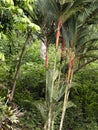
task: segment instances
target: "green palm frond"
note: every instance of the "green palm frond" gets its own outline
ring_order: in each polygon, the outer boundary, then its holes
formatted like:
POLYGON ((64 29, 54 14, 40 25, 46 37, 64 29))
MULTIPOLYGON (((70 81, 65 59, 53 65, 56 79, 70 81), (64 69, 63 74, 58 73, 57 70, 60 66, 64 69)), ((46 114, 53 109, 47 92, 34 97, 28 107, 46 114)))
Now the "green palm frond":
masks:
POLYGON ((55 20, 57 17, 58 11, 58 7, 57 7, 55 2, 51 0, 38 0, 36 3, 36 10, 38 10, 39 15, 40 13, 40 18, 42 18, 42 22, 44 25, 50 23, 51 25, 51 22, 55 20))
POLYGON ((75 37, 77 29, 76 27, 77 25, 75 17, 73 17, 67 21, 63 26, 62 24, 62 34, 66 44, 66 48, 70 48, 73 43, 73 40, 74 42, 76 35, 75 37))
POLYGON ((38 21, 40 21, 40 24, 43 24, 41 26, 44 26, 44 30, 46 28, 47 30, 52 30, 50 31, 50 35, 48 35, 52 37, 53 36, 53 34, 55 31, 56 30, 56 27, 52 27, 57 25, 57 22, 58 22, 58 18, 60 18, 61 21, 62 22, 62 34, 67 43, 67 46, 69 46, 70 47, 70 44, 71 44, 73 39, 75 39, 74 35, 75 36, 77 30, 77 27, 79 27, 82 26, 82 29, 83 29, 83 27, 87 26, 87 25, 96 24, 98 23, 98 15, 97 15, 98 13, 97 12, 98 12, 98 1, 97 0, 95 0, 92 2, 92 0, 39 0, 37 1, 37 5, 36 7, 40 15, 40 17, 39 18, 38 21), (53 32, 53 29, 54 29, 54 32, 53 32), (52 34, 51 31, 53 32, 52 34), (76 26, 75 24, 77 24, 76 26))
POLYGON ((60 112, 62 111, 62 108, 63 102, 61 101, 55 104, 53 104, 53 118, 55 119, 60 112))
MULTIPOLYGON (((63 103, 61 100, 60 102, 56 103, 53 104, 53 114, 52 112, 53 115, 54 120, 60 113, 62 111, 62 107, 63 103)), ((72 107, 76 107, 76 106, 72 101, 68 101, 67 105, 67 109, 71 108, 72 107)))
POLYGON ((54 90, 53 90, 53 97, 52 98, 57 101, 60 100, 61 97, 62 97, 62 95, 64 94, 64 88, 65 86, 63 85, 63 81, 62 84, 60 85, 57 79, 58 78, 59 71, 57 70, 55 72, 53 72, 53 70, 48 70, 46 75, 47 75, 46 78, 47 78, 47 90, 48 92, 47 93, 48 93, 48 97, 50 99, 50 96, 51 94, 50 93, 51 93, 51 87, 52 87, 52 80, 54 81, 54 90), (54 79, 53 79, 53 75, 54 75, 54 79), (60 87, 58 88, 58 86, 60 87), (53 74, 53 73, 55 73, 53 74), (62 85, 62 86, 61 85, 62 85))
POLYGON ((88 24, 88 25, 93 24, 94 24, 98 23, 98 14, 97 16, 98 12, 98 1, 96 2, 95 2, 92 4, 88 5, 87 9, 86 7, 85 10, 82 12, 81 13, 78 18, 79 20, 82 24, 82 27, 84 24, 84 26, 88 24))
POLYGON ((64 94, 66 84, 65 86, 64 81, 61 81, 60 85, 59 83, 59 89, 58 86, 58 82, 57 82, 55 83, 54 88, 53 99, 57 102, 61 99, 64 94), (57 86, 56 84, 57 83, 57 86))
POLYGON ((73 2, 72 3, 70 7, 71 8, 66 9, 65 7, 65 11, 64 9, 62 13, 61 11, 61 16, 60 16, 62 23, 66 22, 70 17, 79 12, 83 12, 88 6, 89 5, 91 5, 89 4, 95 5, 95 2, 92 4, 92 2, 91 0, 77 0, 73 2))
POLYGON ((48 112, 46 102, 39 100, 40 101, 35 101, 34 104, 39 111, 44 121, 48 120, 47 119, 47 116, 48 112))

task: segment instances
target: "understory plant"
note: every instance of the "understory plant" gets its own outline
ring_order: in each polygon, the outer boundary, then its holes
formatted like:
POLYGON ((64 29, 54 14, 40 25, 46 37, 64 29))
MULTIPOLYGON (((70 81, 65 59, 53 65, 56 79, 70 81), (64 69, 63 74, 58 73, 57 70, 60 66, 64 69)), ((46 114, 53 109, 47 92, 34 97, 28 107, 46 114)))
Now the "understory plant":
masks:
POLYGON ((17 106, 13 106, 13 108, 9 106, 6 105, 4 100, 6 99, 0 97, 0 129, 5 130, 13 130, 14 128, 14 130, 18 127, 19 123, 19 117, 23 116, 23 114, 24 113, 20 112, 20 109, 19 111, 17 106))

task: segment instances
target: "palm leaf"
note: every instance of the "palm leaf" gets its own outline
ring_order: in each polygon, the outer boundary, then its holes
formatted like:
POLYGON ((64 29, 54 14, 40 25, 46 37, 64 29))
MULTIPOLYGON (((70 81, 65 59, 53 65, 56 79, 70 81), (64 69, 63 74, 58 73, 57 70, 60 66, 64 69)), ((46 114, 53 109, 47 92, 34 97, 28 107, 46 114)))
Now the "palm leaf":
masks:
POLYGON ((63 80, 62 83, 59 84, 59 89, 58 86, 58 82, 57 82, 55 83, 54 88, 53 99, 57 102, 61 99, 64 94, 65 88, 65 86, 63 82, 64 82, 63 80), (57 83, 57 85, 55 84, 57 83))
MULTIPOLYGON (((46 76, 47 80, 46 78, 47 82, 47 89, 48 97, 50 100, 51 90, 52 84, 52 80, 55 81, 57 79, 58 75, 58 70, 57 70, 54 72, 53 70, 49 70, 46 72, 46 76), (55 74, 53 74, 53 73, 54 73, 55 74), (53 76, 54 75, 54 78, 53 76)), ((54 90, 53 89, 53 91, 54 91, 54 90)))
POLYGON ((48 120, 47 119, 47 114, 48 112, 46 103, 44 101, 38 100, 40 101, 35 101, 34 104, 39 111, 44 121, 48 120))

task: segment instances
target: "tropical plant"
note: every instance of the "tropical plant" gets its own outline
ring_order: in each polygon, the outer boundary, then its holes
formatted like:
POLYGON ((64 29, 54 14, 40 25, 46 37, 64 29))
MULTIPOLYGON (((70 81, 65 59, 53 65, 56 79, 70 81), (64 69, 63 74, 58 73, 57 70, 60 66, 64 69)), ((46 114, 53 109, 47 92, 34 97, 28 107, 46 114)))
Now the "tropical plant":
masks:
POLYGON ((25 114, 21 112, 19 112, 21 111, 17 109, 19 108, 14 106, 14 108, 8 107, 10 106, 5 105, 4 99, 0 97, 0 129, 4 130, 8 129, 6 130, 13 130, 14 127, 15 129, 15 125, 18 124, 19 124, 19 117, 23 116, 25 114))
MULTIPOLYGON (((1 32, 0 33, 0 43, 4 45, 0 48, 1 53, 0 54, 1 56, 2 66, 8 63, 10 63, 6 68, 5 72, 9 70, 9 77, 7 80, 12 77, 13 83, 9 85, 14 87, 13 88, 9 96, 8 101, 13 98, 14 93, 18 77, 21 64, 23 58, 27 43, 31 42, 31 35, 34 36, 37 32, 37 35, 42 41, 46 47, 46 54, 44 57, 46 64, 46 101, 41 105, 37 103, 39 108, 45 108, 46 118, 44 119, 45 123, 45 129, 50 130, 55 129, 54 124, 55 118, 61 110, 62 103, 62 99, 64 96, 64 101, 61 120, 60 126, 59 130, 62 130, 63 122, 67 106, 68 106, 68 101, 70 90, 73 85, 73 77, 80 69, 94 61, 98 59, 98 53, 97 55, 98 45, 97 38, 98 33, 98 29, 96 28, 98 25, 98 15, 97 17, 98 9, 98 4, 97 0, 92 1, 90 0, 35 0, 37 1, 29 0, 22 0, 24 1, 16 0, 0 0, 0 24, 1 22, 0 28, 1 32), (54 43, 54 40, 56 45, 54 53, 53 59, 54 59, 53 63, 49 66, 50 63, 49 58, 49 43, 54 43), (16 42, 20 43, 19 36, 23 38, 20 46, 15 49, 17 45, 16 42), (15 36, 16 40, 17 41, 13 40, 12 36, 15 36), (5 41, 1 40, 2 35, 5 41), (40 34, 39 31, 39 25, 41 29, 40 34), (29 33, 28 27, 31 31, 29 33), (15 57, 19 57, 20 53, 20 59, 15 57), (14 47, 15 51, 12 51, 14 47), (16 77, 12 76, 15 74, 16 77), (15 65, 17 61, 17 66, 15 65), (12 58, 14 61, 13 63, 12 58), (58 46, 61 45, 61 47, 58 46), (35 15, 34 13, 35 10, 35 15), (56 32, 56 37, 55 35, 56 32), (14 77, 14 81, 13 78, 14 77)), ((25 64, 23 67, 26 68, 25 64)))
MULTIPOLYGON (((51 34, 53 38, 52 32, 50 31, 55 32, 56 29, 56 51, 57 49, 59 44, 59 40, 61 36, 62 37, 64 42, 63 49, 63 51, 65 47, 65 51, 66 53, 64 60, 66 61, 64 62, 65 66, 67 66, 66 79, 65 78, 66 84, 64 102, 63 108, 61 121, 59 130, 61 130, 63 125, 64 116, 66 111, 67 104, 71 86, 73 77, 73 75, 83 67, 88 64, 98 59, 97 52, 98 42, 95 42, 98 40, 97 36, 97 32, 95 32, 94 27, 96 23, 97 25, 98 19, 97 15, 98 9, 98 4, 97 0, 93 1, 89 0, 70 0, 66 1, 62 0, 61 1, 57 0, 52 0, 48 1, 44 0, 36 1, 37 5, 37 11, 40 12, 40 16, 38 17, 40 20, 39 26, 41 27, 43 34, 47 37, 48 41, 49 41, 51 34)), ((50 102, 53 102, 54 81, 54 75, 56 68, 56 59, 55 57, 54 66, 53 75, 51 87, 50 98, 50 102)), ((52 129, 51 128, 51 120, 50 116, 52 112, 51 109, 51 103, 50 105, 49 115, 48 130, 52 129)))
MULTIPOLYGON (((15 6, 14 7, 14 2, 13 0, 9 1, 5 0, 2 0, 0 4, 1 6, 1 20, 0 18, 1 24, 1 32, 2 30, 1 34, 3 34, 3 32, 6 36, 7 34, 7 39, 10 40, 8 39, 12 40, 13 39, 9 37, 14 33, 15 36, 18 37, 18 35, 23 33, 25 35, 26 33, 26 41, 25 39, 24 44, 22 48, 19 60, 19 63, 18 63, 15 75, 13 79, 12 88, 11 93, 8 99, 7 100, 6 104, 13 99, 13 97, 15 90, 16 84, 18 77, 20 69, 21 64, 24 54, 26 47, 26 45, 31 41, 29 40, 32 32, 36 33, 36 32, 40 30, 39 26, 38 26, 31 22, 31 21, 25 14, 22 8, 15 6), (11 17, 10 19, 8 18, 11 17), (8 34, 10 33, 11 35, 8 34)), ((31 7, 30 4, 33 1, 23 1, 24 5, 23 7, 26 8, 26 5, 25 4, 29 5, 28 6, 27 10, 29 11, 31 7)), ((10 47, 10 51, 12 50, 11 45, 9 45, 10 47)), ((17 2, 15 2, 15 4, 20 4, 17 2)), ((9 44, 11 44, 12 41, 11 40, 9 44)), ((14 70, 15 72, 15 67, 14 70)))

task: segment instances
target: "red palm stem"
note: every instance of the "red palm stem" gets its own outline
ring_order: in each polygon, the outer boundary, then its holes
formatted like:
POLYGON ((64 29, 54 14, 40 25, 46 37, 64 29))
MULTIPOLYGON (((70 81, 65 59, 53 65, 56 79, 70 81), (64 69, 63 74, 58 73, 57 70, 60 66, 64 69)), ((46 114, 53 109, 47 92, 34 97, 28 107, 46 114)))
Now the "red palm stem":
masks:
POLYGON ((56 35, 56 49, 58 47, 60 34, 61 23, 59 18, 58 22, 56 35))
POLYGON ((73 64, 72 57, 72 53, 70 56, 70 62, 69 64, 68 75, 67 81, 69 84, 71 75, 71 71, 73 64))

